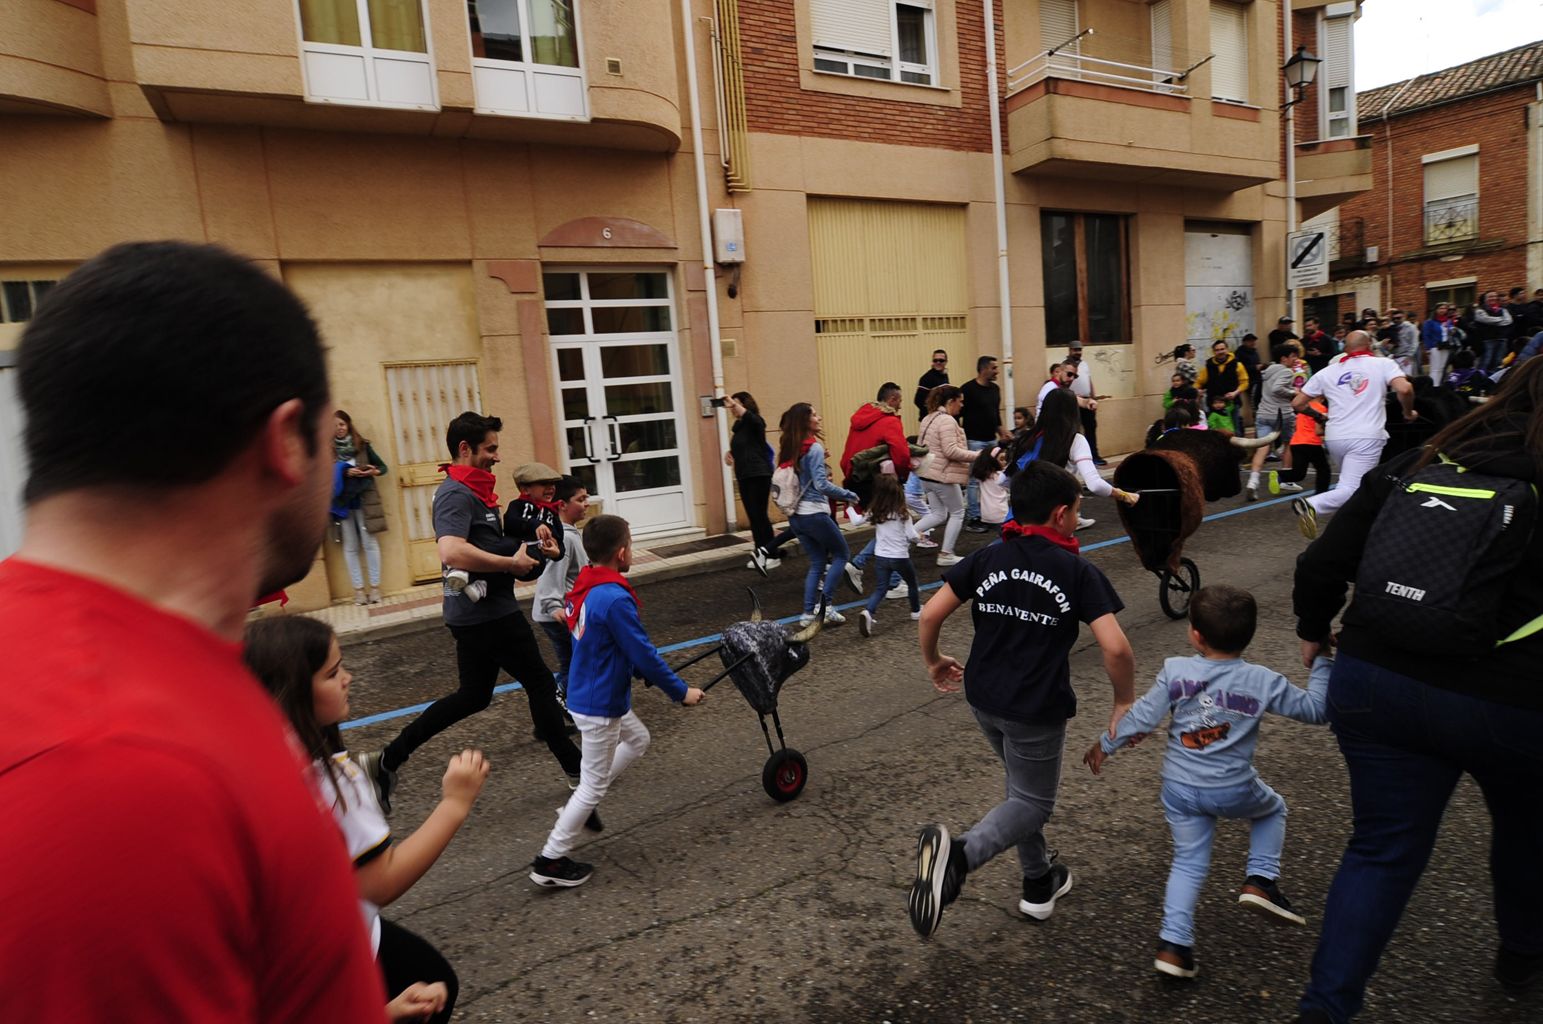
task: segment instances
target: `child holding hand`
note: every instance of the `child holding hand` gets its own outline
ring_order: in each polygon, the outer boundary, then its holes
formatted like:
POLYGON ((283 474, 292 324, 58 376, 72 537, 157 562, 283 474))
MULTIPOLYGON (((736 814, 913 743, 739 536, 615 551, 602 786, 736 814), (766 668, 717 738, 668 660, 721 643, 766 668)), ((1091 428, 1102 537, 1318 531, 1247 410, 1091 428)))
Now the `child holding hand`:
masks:
POLYGON ((874 480, 872 496, 865 513, 855 521, 868 521, 874 525, 875 577, 874 589, 860 615, 859 629, 862 636, 870 637, 877 623, 875 616, 881 602, 887 594, 889 581, 896 576, 906 585, 912 619, 919 619, 921 606, 917 578, 909 552, 910 546, 920 539, 909 512, 901 486, 895 477, 881 474, 874 480))
POLYGON ((1261 718, 1267 711, 1310 724, 1322 724, 1332 660, 1324 655, 1315 660, 1306 692, 1270 669, 1248 663, 1241 656, 1255 632, 1257 609, 1253 596, 1240 588, 1217 584, 1197 590, 1190 603, 1188 640, 1198 655, 1167 659, 1152 688, 1138 700, 1109 736, 1106 732, 1087 752, 1083 761, 1097 775, 1108 757, 1157 728, 1165 716, 1170 717, 1160 799, 1173 835, 1174 857, 1168 880, 1154 968, 1163 975, 1192 979, 1198 972, 1194 955, 1194 911, 1208 868, 1216 822, 1220 817, 1251 821, 1249 858, 1239 903, 1278 924, 1305 925, 1278 887, 1287 809, 1284 799, 1260 779, 1252 763, 1261 718))

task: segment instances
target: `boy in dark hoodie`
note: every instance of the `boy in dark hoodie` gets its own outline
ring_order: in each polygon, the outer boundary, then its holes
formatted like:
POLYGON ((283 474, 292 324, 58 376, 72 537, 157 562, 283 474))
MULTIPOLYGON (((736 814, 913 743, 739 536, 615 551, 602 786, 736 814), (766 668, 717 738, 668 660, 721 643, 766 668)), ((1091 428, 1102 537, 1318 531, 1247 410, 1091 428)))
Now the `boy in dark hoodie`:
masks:
MULTIPOLYGON (((515 471, 515 481, 519 488, 519 496, 509 504, 504 517, 504 537, 527 543, 527 552, 537 560, 533 568, 514 577, 517 582, 529 582, 539 579, 549 561, 560 561, 564 555, 564 533, 555 498, 556 488, 563 475, 542 463, 536 462, 522 465, 515 471)), ((448 598, 457 594, 474 603, 486 595, 487 584, 480 574, 447 568, 444 574, 445 593, 448 598)))

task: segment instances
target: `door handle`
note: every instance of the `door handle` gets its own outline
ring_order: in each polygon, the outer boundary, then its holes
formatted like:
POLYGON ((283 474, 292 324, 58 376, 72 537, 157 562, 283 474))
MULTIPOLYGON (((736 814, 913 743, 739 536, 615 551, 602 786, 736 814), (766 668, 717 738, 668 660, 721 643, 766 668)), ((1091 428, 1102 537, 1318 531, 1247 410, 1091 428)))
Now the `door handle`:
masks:
POLYGON ((586 416, 583 421, 583 433, 587 450, 583 456, 591 465, 598 465, 602 460, 595 457, 595 445, 591 428, 592 422, 599 418, 594 416, 586 416))
POLYGON ((622 450, 619 432, 619 423, 614 416, 607 416, 605 420, 608 431, 611 456, 609 460, 613 462, 618 461, 622 455, 622 450))

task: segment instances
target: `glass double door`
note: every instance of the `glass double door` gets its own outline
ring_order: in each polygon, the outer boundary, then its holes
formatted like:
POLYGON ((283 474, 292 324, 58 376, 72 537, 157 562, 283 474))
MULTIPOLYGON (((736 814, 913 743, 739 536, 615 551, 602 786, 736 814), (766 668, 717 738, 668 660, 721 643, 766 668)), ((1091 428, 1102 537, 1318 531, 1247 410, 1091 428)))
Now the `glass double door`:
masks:
POLYGON ((544 274, 548 326, 558 389, 566 471, 584 481, 591 495, 604 501, 604 511, 628 518, 635 536, 661 533, 692 526, 678 357, 668 274, 662 271, 555 271, 544 274))

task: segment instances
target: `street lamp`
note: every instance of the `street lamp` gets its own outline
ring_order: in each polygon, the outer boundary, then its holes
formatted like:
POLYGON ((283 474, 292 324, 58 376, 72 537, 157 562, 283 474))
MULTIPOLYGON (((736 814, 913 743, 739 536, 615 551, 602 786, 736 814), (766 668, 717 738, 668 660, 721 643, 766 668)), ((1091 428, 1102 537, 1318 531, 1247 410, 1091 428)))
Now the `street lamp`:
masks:
MULTIPOLYGON (((1286 193, 1288 236, 1298 229, 1297 214, 1295 156, 1294 107, 1305 98, 1306 92, 1315 79, 1320 59, 1308 52, 1305 46, 1298 46, 1294 54, 1281 68, 1290 98, 1281 107, 1285 117, 1286 155, 1286 193)), ((1295 289, 1290 286, 1288 273, 1286 289, 1288 315, 1297 318, 1295 289)), ((1291 37, 1291 18, 1288 13, 1284 26, 1285 47, 1289 48, 1291 37)))
POLYGON ((1293 55, 1281 68, 1287 85, 1291 90, 1294 97, 1286 106, 1291 107, 1303 99, 1307 88, 1313 84, 1321 59, 1308 52, 1305 46, 1299 46, 1293 55))

